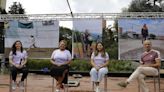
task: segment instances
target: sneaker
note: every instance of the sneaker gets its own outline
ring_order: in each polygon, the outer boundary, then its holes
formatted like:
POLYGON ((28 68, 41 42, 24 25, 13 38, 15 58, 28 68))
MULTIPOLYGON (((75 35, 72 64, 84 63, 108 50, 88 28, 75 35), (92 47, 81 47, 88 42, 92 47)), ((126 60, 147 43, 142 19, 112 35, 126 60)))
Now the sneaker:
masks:
POLYGON ((121 87, 125 87, 123 88, 127 87, 128 83, 129 82, 121 82, 117 84, 121 87))
POLYGON ((57 88, 55 92, 60 92, 59 88, 58 90, 57 88))
POLYGON ((24 87, 24 83, 25 82, 21 81, 19 83, 20 90, 21 88, 23 91, 24 87))
POLYGON ((100 92, 100 89, 98 85, 95 90, 95 92, 100 92))
POLYGON ((12 89, 15 90, 17 86, 16 82, 12 82, 12 89))

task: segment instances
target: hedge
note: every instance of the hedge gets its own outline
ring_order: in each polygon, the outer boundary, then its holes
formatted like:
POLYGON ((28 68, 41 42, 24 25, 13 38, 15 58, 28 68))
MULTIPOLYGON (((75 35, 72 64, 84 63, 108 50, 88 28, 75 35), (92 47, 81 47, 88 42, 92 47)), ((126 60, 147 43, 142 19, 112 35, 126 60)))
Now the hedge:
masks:
MULTIPOLYGON (((122 61, 114 60, 110 60, 108 67, 109 71, 112 72, 128 72, 133 71, 136 67, 133 63, 133 61, 122 61)), ((34 70, 40 70, 47 69, 45 70, 49 69, 48 70, 51 68, 52 64, 51 64, 49 59, 28 59, 28 65, 29 69, 34 70)), ((70 71, 90 71, 91 67, 91 65, 89 61, 87 60, 83 60, 79 59, 81 60, 75 59, 77 60, 73 60, 70 66, 70 71)))

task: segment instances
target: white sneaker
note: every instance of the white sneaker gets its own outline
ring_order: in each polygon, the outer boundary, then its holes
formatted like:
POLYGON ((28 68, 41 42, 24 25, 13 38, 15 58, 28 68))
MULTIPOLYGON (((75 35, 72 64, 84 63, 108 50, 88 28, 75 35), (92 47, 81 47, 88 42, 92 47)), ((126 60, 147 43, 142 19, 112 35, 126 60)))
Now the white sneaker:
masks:
POLYGON ((55 92, 60 92, 59 88, 58 90, 57 88, 55 92))
POLYGON ((16 82, 12 82, 12 86, 11 84, 12 88, 12 90, 15 90, 17 86, 16 82))
POLYGON ((100 90, 99 86, 97 86, 95 92, 100 92, 100 90))
POLYGON ((19 84, 20 89, 23 90, 24 90, 24 82, 22 81, 20 81, 19 84))

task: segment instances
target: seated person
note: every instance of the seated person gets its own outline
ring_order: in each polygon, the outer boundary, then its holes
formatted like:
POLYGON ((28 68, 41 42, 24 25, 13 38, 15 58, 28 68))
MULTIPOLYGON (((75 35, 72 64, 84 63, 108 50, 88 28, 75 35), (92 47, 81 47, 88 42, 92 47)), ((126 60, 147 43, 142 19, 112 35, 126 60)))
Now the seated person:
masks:
POLYGON ((137 79, 139 83, 139 84, 141 87, 142 92, 149 92, 149 90, 144 80, 145 76, 157 76, 159 74, 158 69, 160 66, 160 55, 159 51, 152 49, 152 44, 150 40, 145 40, 143 44, 144 45, 145 51, 141 56, 141 64, 131 75, 125 82, 121 82, 117 84, 122 87, 126 87, 132 80, 137 79))
POLYGON ((105 75, 106 74, 108 73, 108 69, 107 67, 109 59, 108 53, 106 52, 105 51, 105 50, 101 42, 99 42, 96 44, 96 48, 94 52, 92 53, 91 58, 91 62, 92 68, 90 72, 91 77, 91 81, 93 81, 96 86, 96 87, 95 91, 98 92, 100 92, 99 86, 99 82, 100 83, 102 79, 105 75))
POLYGON ((70 51, 69 51, 65 49, 67 44, 68 43, 64 40, 61 40, 59 44, 59 49, 54 50, 51 56, 51 60, 50 60, 53 65, 50 71, 51 76, 55 78, 57 81, 56 88, 56 92, 57 92, 61 91, 59 90, 62 89, 63 86, 62 83, 66 84, 67 82, 67 80, 64 81, 64 77, 68 75, 67 74, 69 69, 69 64, 71 63, 71 59, 72 59, 70 51))
POLYGON ((12 89, 15 90, 16 88, 17 83, 16 81, 17 73, 19 72, 23 73, 22 78, 21 76, 21 81, 19 82, 19 86, 22 90, 24 87, 24 81, 27 77, 28 73, 28 68, 26 67, 27 59, 27 52, 24 50, 23 49, 21 41, 18 41, 14 42, 14 43, 12 47, 12 50, 10 51, 9 58, 9 62, 11 66, 11 70, 12 82, 12 89))

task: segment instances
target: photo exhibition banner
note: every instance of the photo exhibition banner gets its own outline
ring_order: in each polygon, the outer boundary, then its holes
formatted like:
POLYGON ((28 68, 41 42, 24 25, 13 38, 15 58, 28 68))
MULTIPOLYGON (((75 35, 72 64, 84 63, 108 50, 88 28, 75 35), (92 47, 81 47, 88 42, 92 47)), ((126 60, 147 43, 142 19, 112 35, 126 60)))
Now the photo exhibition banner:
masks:
POLYGON ((74 35, 73 44, 73 54, 74 58, 90 58, 91 53, 93 52, 95 48, 95 44, 97 41, 101 41, 102 39, 102 19, 81 19, 77 20, 73 20, 73 32, 74 30, 73 35, 74 35))
MULTIPOLYGON (((22 43, 24 48, 30 52, 38 52, 36 56, 38 55, 38 57, 42 58, 50 57, 51 56, 43 55, 43 57, 40 56, 40 53, 53 53, 51 52, 46 52, 48 51, 52 51, 50 50, 58 47, 59 39, 59 21, 50 20, 40 21, 36 21, 18 20, 10 20, 12 21, 8 21, 5 33, 5 47, 7 51, 7 48, 11 48, 13 44, 16 40, 20 40, 22 43), (45 56, 47 57, 44 57, 45 56)), ((38 58, 37 57, 33 57, 36 58, 38 58)), ((34 54, 33 56, 35 56, 34 54)))
POLYGON ((143 45, 143 41, 147 39, 151 40, 153 49, 160 51, 161 57, 163 60, 164 56, 164 23, 164 19, 120 19, 118 20, 119 34, 119 59, 124 60, 140 60, 140 57, 144 50, 143 45))

